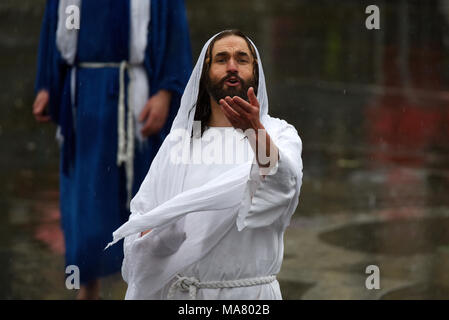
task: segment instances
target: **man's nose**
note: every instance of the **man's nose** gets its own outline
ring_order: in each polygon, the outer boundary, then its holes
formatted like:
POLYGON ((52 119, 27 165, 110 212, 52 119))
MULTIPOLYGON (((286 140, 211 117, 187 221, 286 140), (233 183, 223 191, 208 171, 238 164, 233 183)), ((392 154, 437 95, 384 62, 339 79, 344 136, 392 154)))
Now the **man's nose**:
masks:
POLYGON ((231 59, 228 60, 227 68, 227 72, 234 73, 236 73, 238 70, 237 64, 235 60, 231 58, 231 59))

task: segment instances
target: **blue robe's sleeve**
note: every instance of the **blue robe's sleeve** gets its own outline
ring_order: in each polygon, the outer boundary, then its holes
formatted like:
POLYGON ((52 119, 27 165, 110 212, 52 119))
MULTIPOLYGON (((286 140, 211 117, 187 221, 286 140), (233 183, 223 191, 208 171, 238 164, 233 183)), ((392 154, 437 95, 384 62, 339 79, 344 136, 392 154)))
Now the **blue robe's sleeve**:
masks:
POLYGON ((67 72, 67 67, 63 62, 56 46, 56 32, 58 20, 58 10, 59 0, 47 0, 40 36, 37 64, 37 68, 35 84, 35 91, 36 93, 44 89, 49 91, 50 100, 49 103, 49 107, 50 115, 53 121, 59 122, 59 112, 64 83, 64 79, 67 72))
POLYGON ((145 65, 150 81, 150 95, 156 94, 159 90, 164 89, 171 91, 175 96, 181 96, 189 78, 192 68, 192 58, 189 31, 184 2, 183 0, 153 0, 151 3, 151 17, 148 35, 149 35, 145 65))

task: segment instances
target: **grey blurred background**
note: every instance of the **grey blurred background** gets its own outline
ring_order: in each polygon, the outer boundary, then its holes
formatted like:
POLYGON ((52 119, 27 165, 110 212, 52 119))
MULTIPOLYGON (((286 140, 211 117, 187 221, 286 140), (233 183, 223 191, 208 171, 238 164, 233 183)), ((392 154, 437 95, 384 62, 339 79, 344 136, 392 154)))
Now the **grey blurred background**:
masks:
MULTIPOLYGON (((285 119, 296 127, 303 141, 304 177, 299 206, 286 233, 284 262, 279 278, 284 299, 449 299, 449 108, 449 1, 376 1, 284 0, 212 1, 186 0, 194 60, 206 40, 218 31, 231 28, 239 28, 254 41, 260 52, 266 76, 271 115, 285 119), (380 9, 380 30, 367 30, 365 7, 375 3, 380 9), (367 290, 365 268, 375 264, 380 270, 380 290, 367 290)), ((33 102, 38 41, 45 0, 0 0, 0 102, 2 114, 0 118, 0 205, 0 299, 74 299, 75 293, 64 287, 64 245, 59 225, 58 180, 59 151, 55 138, 55 126, 36 124, 30 110, 33 102)), ((120 275, 104 278, 102 293, 103 299, 122 299, 127 288, 120 275)))

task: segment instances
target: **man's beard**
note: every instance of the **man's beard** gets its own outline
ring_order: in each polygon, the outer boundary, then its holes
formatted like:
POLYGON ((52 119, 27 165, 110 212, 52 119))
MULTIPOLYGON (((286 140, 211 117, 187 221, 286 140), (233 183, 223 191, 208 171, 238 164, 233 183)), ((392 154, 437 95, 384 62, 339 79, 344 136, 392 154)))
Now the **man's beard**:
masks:
POLYGON ((247 94, 249 88, 253 87, 255 91, 257 90, 254 77, 247 81, 245 81, 236 74, 230 74, 217 82, 212 81, 209 76, 206 76, 206 89, 210 96, 219 104, 219 101, 227 96, 231 97, 238 96, 246 101, 250 102, 249 101, 247 94), (240 86, 233 87, 227 86, 227 89, 224 88, 224 83, 231 77, 237 78, 240 82, 240 86))

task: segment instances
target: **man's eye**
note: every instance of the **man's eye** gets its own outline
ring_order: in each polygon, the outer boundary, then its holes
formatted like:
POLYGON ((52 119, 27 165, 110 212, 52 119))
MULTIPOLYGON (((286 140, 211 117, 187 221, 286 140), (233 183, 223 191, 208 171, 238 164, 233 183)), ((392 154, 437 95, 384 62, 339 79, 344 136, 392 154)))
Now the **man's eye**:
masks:
POLYGON ((248 61, 244 59, 240 59, 239 62, 243 63, 247 63, 248 61))

